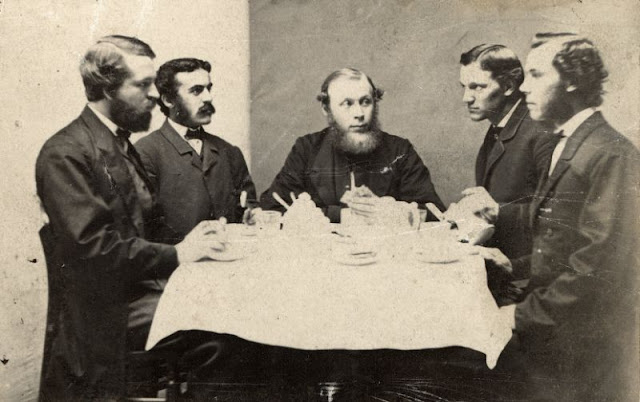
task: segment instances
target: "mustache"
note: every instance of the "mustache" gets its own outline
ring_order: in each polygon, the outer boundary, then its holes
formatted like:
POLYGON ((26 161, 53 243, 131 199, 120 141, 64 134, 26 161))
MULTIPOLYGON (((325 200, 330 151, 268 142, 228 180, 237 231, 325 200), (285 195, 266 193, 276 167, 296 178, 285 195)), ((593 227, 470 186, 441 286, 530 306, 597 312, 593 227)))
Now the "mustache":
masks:
POLYGON ((212 103, 206 102, 200 109, 199 107, 198 113, 201 114, 213 114, 215 113, 215 109, 212 103))

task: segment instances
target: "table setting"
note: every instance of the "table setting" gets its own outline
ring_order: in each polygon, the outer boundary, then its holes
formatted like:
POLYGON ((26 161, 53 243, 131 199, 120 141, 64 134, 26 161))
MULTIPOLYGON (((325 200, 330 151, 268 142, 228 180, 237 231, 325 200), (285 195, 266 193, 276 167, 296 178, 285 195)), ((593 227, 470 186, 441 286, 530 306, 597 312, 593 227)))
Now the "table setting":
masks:
POLYGON ((418 350, 460 346, 484 353, 487 367, 493 368, 502 350, 511 337, 510 324, 505 320, 488 289, 484 261, 471 242, 460 242, 460 234, 449 221, 422 222, 424 214, 416 205, 398 203, 395 209, 389 199, 384 201, 390 212, 376 222, 364 222, 345 208, 342 224, 331 224, 305 193, 293 197, 283 216, 277 211, 257 211, 254 225, 238 224, 226 225, 226 248, 211 260, 181 265, 171 276, 157 308, 146 346, 147 350, 176 331, 194 329, 234 335, 252 342, 305 350, 375 350, 379 349, 418 350))

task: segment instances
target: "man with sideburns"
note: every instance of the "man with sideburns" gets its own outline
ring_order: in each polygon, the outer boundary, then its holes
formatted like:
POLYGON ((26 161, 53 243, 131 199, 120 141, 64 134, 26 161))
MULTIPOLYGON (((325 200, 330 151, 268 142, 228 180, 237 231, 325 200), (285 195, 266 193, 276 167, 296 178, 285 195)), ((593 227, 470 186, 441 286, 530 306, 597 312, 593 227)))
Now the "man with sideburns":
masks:
POLYGON ((218 136, 207 133, 202 127, 209 124, 215 111, 212 101, 212 83, 210 77, 211 66, 207 61, 191 58, 169 60, 159 68, 156 80, 156 86, 159 92, 158 105, 167 118, 161 128, 138 141, 136 146, 150 179, 157 191, 158 202, 162 207, 168 224, 178 235, 177 242, 202 220, 224 218, 231 223, 242 223, 244 209, 240 204, 241 192, 245 192, 249 200, 256 200, 256 192, 243 155, 239 148, 229 143, 218 136))
POLYGON ((509 260, 498 249, 481 249, 483 256, 509 269, 521 264, 530 267, 531 277, 523 302, 501 308, 513 329, 513 337, 503 352, 498 363, 499 372, 515 376, 518 381, 503 384, 516 384, 523 380, 526 386, 525 395, 532 400, 567 401, 637 401, 638 345, 638 220, 640 169, 640 153, 630 141, 609 125, 598 108, 602 104, 603 84, 608 75, 599 52, 591 40, 578 35, 566 33, 536 34, 526 64, 524 82, 521 86, 532 118, 551 128, 557 141, 546 174, 538 187, 531 207, 533 244, 530 256, 509 260))
MULTIPOLYGON (((156 201, 153 186, 129 138, 131 132, 147 131, 158 95, 155 86, 154 51, 138 38, 117 35, 103 37, 87 50, 80 67, 88 103, 79 117, 46 141, 36 161, 37 192, 50 222, 41 230, 50 281, 50 301, 48 321, 57 329, 45 355, 40 396, 41 400, 120 400, 126 396, 125 376, 128 351, 142 350, 144 344, 131 337, 131 330, 137 327, 146 312, 137 302, 156 287, 158 282, 166 279, 179 265, 211 256, 224 249, 224 222, 208 221, 197 226, 176 245, 161 244, 155 236, 163 225, 164 219, 156 201)), ((179 333, 172 337, 176 353, 180 354, 207 342, 203 337, 179 333)))
MULTIPOLYGON (((463 99, 471 120, 478 122, 488 120, 490 125, 476 159, 475 177, 477 187, 465 190, 464 195, 487 191, 500 205, 499 219, 492 217, 488 220, 496 226, 495 233, 486 245, 498 248, 510 258, 516 258, 529 253, 531 249, 531 235, 528 223, 528 211, 537 185, 548 164, 552 149, 552 137, 549 130, 531 119, 522 93, 519 88, 524 79, 524 73, 519 59, 511 49, 499 44, 481 44, 460 55, 460 83, 463 89, 463 99)), ((489 285, 499 304, 508 304, 518 300, 528 277, 528 272, 514 272, 507 274, 489 265, 489 285)))
POLYGON ((362 196, 356 194, 348 205, 352 213, 370 219, 380 212, 375 201, 379 197, 390 196, 398 201, 415 202, 422 206, 426 203, 433 203, 442 210, 444 206, 436 192, 428 170, 409 141, 382 131, 378 121, 378 111, 383 92, 374 85, 372 80, 361 71, 349 67, 332 72, 325 80, 317 98, 321 104, 322 112, 327 118, 329 125, 323 130, 298 138, 287 158, 283 167, 273 181, 269 189, 261 195, 260 206, 264 209, 284 210, 271 194, 275 193, 288 200, 291 192, 296 195, 307 191, 315 203, 332 222, 340 222, 342 210, 347 207, 341 200, 346 191, 350 189, 350 176, 354 176, 356 187, 364 186, 369 190, 362 196))

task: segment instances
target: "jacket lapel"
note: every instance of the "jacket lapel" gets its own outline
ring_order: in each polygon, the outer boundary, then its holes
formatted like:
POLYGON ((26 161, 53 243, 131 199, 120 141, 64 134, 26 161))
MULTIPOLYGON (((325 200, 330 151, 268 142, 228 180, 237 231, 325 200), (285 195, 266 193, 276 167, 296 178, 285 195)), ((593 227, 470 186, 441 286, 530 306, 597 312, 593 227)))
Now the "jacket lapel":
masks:
POLYGON ((584 142, 591 132, 599 126, 605 123, 605 122, 600 112, 596 112, 580 125, 576 130, 567 140, 565 147, 562 152, 551 175, 545 180, 541 180, 532 204, 532 212, 531 217, 534 218, 537 214, 540 205, 544 199, 554 187, 570 166, 570 162, 579 148, 584 142))
POLYGON ((333 150, 333 144, 331 138, 331 131, 328 131, 324 137, 314 160, 307 173, 311 184, 317 195, 324 205, 331 205, 344 191, 340 192, 340 189, 344 189, 344 177, 347 170, 347 164, 345 160, 341 160, 333 150))
POLYGON ((144 233, 143 223, 133 218, 136 216, 141 216, 141 211, 132 179, 127 168, 125 160, 116 142, 115 136, 97 117, 87 106, 81 114, 81 117, 90 130, 93 139, 104 163, 104 168, 105 172, 108 176, 113 188, 122 200, 128 214, 134 224, 139 235, 144 233))
MULTIPOLYGON (((200 170, 202 169, 202 163, 198 154, 170 124, 167 119, 161 128, 160 132, 182 158, 188 158, 193 166, 200 170)), ((204 151, 204 144, 203 149, 204 151)))
POLYGON ((202 155, 202 169, 205 174, 213 167, 218 163, 219 157, 219 151, 217 147, 213 141, 213 136, 207 133, 203 142, 203 145, 201 153, 202 155))
POLYGON ((484 171, 484 175, 482 179, 482 185, 486 187, 488 183, 487 182, 490 175, 489 173, 495 164, 505 152, 505 144, 503 143, 510 141, 515 136, 527 113, 526 103, 521 100, 505 126, 501 131, 498 138, 493 147, 488 157, 484 171))

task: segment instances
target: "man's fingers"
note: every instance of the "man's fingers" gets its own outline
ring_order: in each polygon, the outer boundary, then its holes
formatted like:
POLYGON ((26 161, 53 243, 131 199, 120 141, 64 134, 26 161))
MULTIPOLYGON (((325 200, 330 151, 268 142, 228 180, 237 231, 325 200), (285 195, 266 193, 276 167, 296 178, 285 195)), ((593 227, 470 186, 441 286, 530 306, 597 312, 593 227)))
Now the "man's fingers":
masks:
POLYGON ((481 193, 486 192, 486 189, 485 188, 480 186, 475 186, 477 187, 471 187, 464 190, 460 193, 464 196, 467 196, 481 193))
POLYGON ((351 207, 352 204, 357 205, 362 205, 375 206, 376 204, 377 198, 363 197, 354 197, 352 201, 349 205, 351 207))
POLYGON ((354 211, 359 212, 371 213, 377 210, 377 206, 373 204, 363 203, 352 203, 348 206, 354 211))
POLYGON ((210 244, 210 248, 215 251, 220 252, 222 252, 226 250, 226 243, 224 242, 218 241, 214 241, 210 244))

